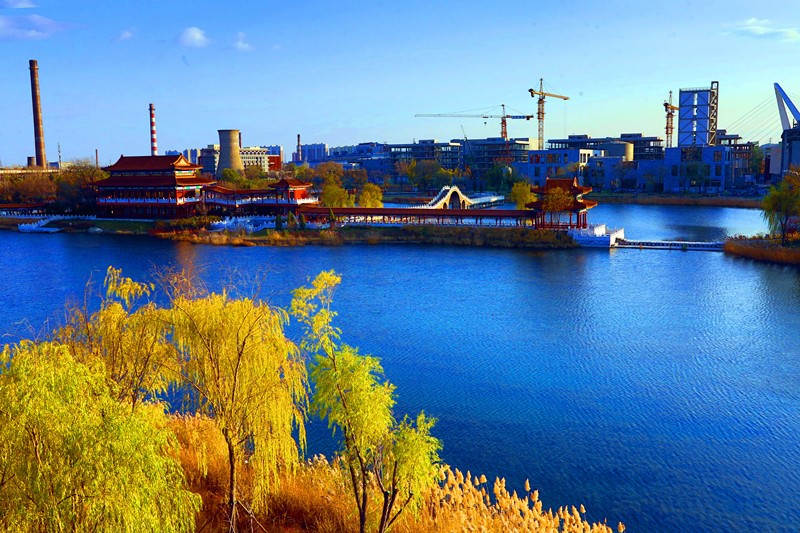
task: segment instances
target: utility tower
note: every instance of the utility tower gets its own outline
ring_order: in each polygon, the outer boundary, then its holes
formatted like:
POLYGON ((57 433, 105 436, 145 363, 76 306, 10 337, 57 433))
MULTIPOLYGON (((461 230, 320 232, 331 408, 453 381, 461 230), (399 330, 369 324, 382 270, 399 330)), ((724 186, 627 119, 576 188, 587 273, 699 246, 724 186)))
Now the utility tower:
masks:
POLYGON ((538 135, 538 150, 544 149, 544 136, 545 98, 548 96, 561 99, 567 101, 569 97, 557 94, 544 92, 543 85, 543 79, 540 77, 540 84, 538 92, 532 88, 528 90, 532 98, 538 96, 537 103, 538 135))
POLYGON ((679 111, 679 107, 673 105, 672 95, 672 91, 669 91, 669 98, 663 104, 666 115, 666 125, 665 130, 666 144, 666 148, 672 148, 673 126, 673 122, 675 111, 679 111))

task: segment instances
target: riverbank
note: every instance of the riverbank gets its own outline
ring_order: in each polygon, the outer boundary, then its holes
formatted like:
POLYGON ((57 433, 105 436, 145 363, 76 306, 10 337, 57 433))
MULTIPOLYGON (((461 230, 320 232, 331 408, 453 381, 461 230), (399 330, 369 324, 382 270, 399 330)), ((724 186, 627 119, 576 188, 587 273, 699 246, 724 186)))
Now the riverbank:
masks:
POLYGON ((588 193, 585 198, 603 203, 620 204, 687 206, 725 207, 751 208, 756 209, 761 207, 761 197, 753 197, 718 196, 684 195, 643 194, 625 193, 615 194, 611 193, 588 193))
POLYGON ((800 239, 795 239, 791 241, 789 246, 781 246, 779 240, 767 239, 728 239, 724 245, 724 252, 729 255, 752 259, 757 261, 768 262, 779 264, 800 265, 800 239))
POLYGON ((251 235, 202 231, 180 231, 155 233, 159 238, 201 244, 245 246, 296 246, 315 245, 336 246, 348 244, 426 244, 481 247, 509 248, 550 249, 574 248, 578 246, 567 233, 548 230, 537 230, 526 228, 506 227, 433 226, 422 225, 418 226, 396 226, 382 227, 348 226, 333 229, 277 230, 267 229, 251 235))

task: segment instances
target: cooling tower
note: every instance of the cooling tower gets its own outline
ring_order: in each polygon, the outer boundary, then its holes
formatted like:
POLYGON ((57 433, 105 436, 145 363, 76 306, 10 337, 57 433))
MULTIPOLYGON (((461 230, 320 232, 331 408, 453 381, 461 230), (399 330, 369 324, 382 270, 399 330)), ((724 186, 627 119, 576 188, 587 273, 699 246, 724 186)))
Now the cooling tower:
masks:
POLYGON ((41 103, 39 86, 38 67, 38 63, 36 59, 29 60, 33 115, 35 144, 36 166, 42 168, 47 167, 47 158, 46 160, 41 103))
POLYGON ((230 130, 218 130, 220 148, 218 166, 217 164, 216 176, 221 177, 222 171, 227 168, 243 172, 244 168, 240 154, 240 134, 239 130, 232 129, 230 130))

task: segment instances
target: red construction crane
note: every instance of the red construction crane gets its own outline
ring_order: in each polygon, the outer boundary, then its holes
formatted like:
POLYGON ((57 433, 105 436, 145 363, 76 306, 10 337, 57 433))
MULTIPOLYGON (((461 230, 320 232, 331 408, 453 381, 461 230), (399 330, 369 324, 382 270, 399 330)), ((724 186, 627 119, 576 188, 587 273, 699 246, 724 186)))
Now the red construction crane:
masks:
POLYGON ((674 129, 673 126, 673 120, 675 112, 679 110, 679 107, 672 105, 672 91, 669 91, 669 98, 663 104, 666 115, 666 125, 665 129, 666 143, 666 148, 672 147, 672 138, 674 129))
POLYGON ((501 104, 502 110, 502 115, 479 114, 426 114, 415 114, 414 117, 438 118, 444 117, 449 118, 453 117, 458 118, 464 118, 501 119, 501 136, 504 140, 508 140, 507 123, 507 119, 520 119, 529 120, 533 118, 533 115, 507 115, 505 111, 505 104, 501 104))
POLYGON ((538 92, 532 88, 528 90, 532 98, 538 96, 537 104, 538 104, 537 110, 538 128, 538 149, 544 149, 544 118, 545 114, 544 107, 546 97, 552 97, 564 100, 569 100, 568 96, 545 92, 543 88, 543 79, 540 77, 540 84, 538 92))

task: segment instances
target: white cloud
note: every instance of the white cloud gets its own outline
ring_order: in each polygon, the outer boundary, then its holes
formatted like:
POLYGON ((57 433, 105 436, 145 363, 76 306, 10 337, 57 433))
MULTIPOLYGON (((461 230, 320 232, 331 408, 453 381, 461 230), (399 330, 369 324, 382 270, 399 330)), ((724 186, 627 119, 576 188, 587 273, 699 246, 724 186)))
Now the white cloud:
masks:
POLYGON ((199 48, 207 46, 210 41, 203 30, 197 27, 191 26, 193 27, 187 27, 181 34, 179 40, 180 44, 187 47, 194 47, 199 48))
POLYGON ((126 29, 121 32, 117 38, 118 41, 123 41, 131 39, 134 35, 134 31, 130 29, 126 29))
POLYGON ((771 21, 767 19, 750 18, 735 25, 733 32, 736 34, 749 37, 763 39, 770 39, 788 42, 796 42, 800 41, 800 29, 791 27, 783 28, 776 27, 771 21))
POLYGON ((16 9, 33 8, 38 7, 32 1, 28 0, 2 0, 2 6, 7 8, 16 9))
POLYGON ((237 32, 237 39, 234 45, 237 50, 242 51, 250 51, 254 48, 245 40, 246 36, 244 32, 237 32))
POLYGON ((0 39, 42 39, 47 38, 65 27, 63 24, 48 18, 37 15, 28 15, 26 16, 0 16, 0 39))

